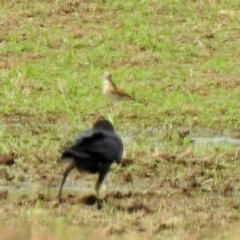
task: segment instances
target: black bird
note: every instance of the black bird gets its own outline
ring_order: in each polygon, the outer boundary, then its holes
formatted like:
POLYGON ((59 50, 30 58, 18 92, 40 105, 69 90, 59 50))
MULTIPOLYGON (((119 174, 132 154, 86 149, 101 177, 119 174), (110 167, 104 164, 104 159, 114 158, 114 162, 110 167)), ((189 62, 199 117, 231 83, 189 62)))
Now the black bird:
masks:
POLYGON ((93 128, 82 132, 77 135, 73 142, 71 146, 64 149, 62 156, 57 162, 71 161, 69 165, 64 172, 63 177, 58 196, 59 202, 61 202, 61 194, 63 186, 70 171, 76 167, 80 172, 85 171, 94 174, 99 172, 99 176, 95 188, 97 196, 97 205, 99 209, 101 206, 99 198, 99 190, 102 183, 105 177, 109 170, 111 165, 115 161, 118 165, 121 161, 123 152, 123 144, 121 139, 115 132, 113 125, 107 120, 101 119, 94 123, 93 128))

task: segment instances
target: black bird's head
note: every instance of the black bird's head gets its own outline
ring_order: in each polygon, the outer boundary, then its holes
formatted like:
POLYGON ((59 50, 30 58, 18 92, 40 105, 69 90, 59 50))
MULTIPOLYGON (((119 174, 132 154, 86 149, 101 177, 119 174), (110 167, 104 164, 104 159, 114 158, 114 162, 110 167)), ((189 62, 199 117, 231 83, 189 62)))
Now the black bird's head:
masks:
POLYGON ((114 127, 111 122, 105 119, 101 119, 99 121, 98 119, 95 123, 94 122, 93 129, 98 129, 110 131, 114 131, 114 127))

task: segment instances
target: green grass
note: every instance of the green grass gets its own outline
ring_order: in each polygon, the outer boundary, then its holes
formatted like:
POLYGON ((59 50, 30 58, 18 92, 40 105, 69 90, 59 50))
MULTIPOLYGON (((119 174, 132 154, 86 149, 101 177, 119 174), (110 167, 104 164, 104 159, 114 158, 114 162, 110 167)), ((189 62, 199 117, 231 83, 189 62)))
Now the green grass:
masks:
MULTIPOLYGON (((238 19, 237 15, 222 18, 218 15, 218 11, 225 8, 224 3, 213 5, 206 9, 207 4, 190 2, 186 4, 166 1, 149 3, 145 2, 132 2, 128 4, 105 2, 97 2, 92 5, 74 2, 51 2, 42 4, 26 2, 13 4, 14 14, 9 9, 2 16, 7 25, 6 15, 18 22, 6 31, 1 49, 2 55, 7 54, 17 62, 8 71, 4 70, 2 74, 4 89, 4 101, 9 102, 8 107, 1 112, 8 112, 18 108, 20 112, 29 112, 33 114, 54 112, 66 114, 72 119, 83 114, 89 114, 101 108, 103 113, 109 112, 101 93, 101 82, 102 72, 106 69, 111 70, 116 78, 116 82, 121 86, 127 86, 132 93, 139 99, 145 99, 148 103, 148 107, 139 109, 138 119, 146 117, 151 112, 151 125, 156 125, 161 115, 160 124, 172 121, 173 117, 168 115, 167 111, 173 111, 177 125, 191 124, 192 114, 198 118, 198 125, 203 126, 222 128, 231 128, 231 124, 239 127, 238 114, 234 109, 230 112, 231 119, 219 114, 220 111, 228 111, 229 105, 238 105, 234 96, 226 101, 227 96, 237 93, 236 89, 226 89, 225 83, 237 81, 238 72, 237 49, 238 19), (28 53, 37 53, 44 57, 31 61, 21 60, 21 56, 28 53), (202 47, 211 53, 205 57, 201 57, 202 47), (220 83, 220 87, 212 86, 216 81, 220 83), (193 113, 188 113, 188 108, 193 109, 193 113), (30 17, 24 11, 31 12, 30 17), (63 11, 70 11, 67 16, 63 11), (212 34, 212 38, 206 37, 212 34), (81 32, 80 36, 76 33, 81 32)), ((138 112, 139 106, 125 105, 124 111, 134 111, 138 112)), ((119 112, 123 111, 121 107, 119 112)))
MULTIPOLYGON (((135 188, 131 189, 136 196, 117 200, 110 194, 110 201, 117 202, 117 206, 106 203, 105 210, 99 212, 92 207, 74 203, 52 208, 52 195, 48 206, 46 212, 41 205, 27 204, 28 196, 26 202, 13 197, 13 208, 6 200, 1 210, 3 214, 11 213, 9 219, 3 218, 3 224, 19 227, 23 225, 30 226, 31 231, 22 232, 28 236, 20 239, 46 239, 45 232, 50 231, 49 238, 65 239, 62 235, 66 231, 61 229, 70 228, 69 234, 75 234, 77 240, 82 233, 92 236, 92 228, 103 229, 103 238, 109 236, 115 240, 123 236, 134 239, 139 237, 163 239, 223 239, 227 236, 232 238, 239 235, 233 230, 239 221, 239 179, 237 147, 226 144, 193 145, 191 154, 185 154, 190 145, 189 141, 179 141, 177 130, 182 127, 190 129, 190 136, 227 135, 238 137, 240 124, 239 69, 239 4, 237 0, 232 1, 220 0, 184 1, 156 0, 122 2, 106 0, 84 1, 70 0, 50 1, 9 0, 1 2, 0 17, 0 78, 1 84, 0 125, 0 149, 4 154, 13 151, 17 153, 16 165, 9 167, 1 166, 0 170, 14 176, 12 181, 2 176, 1 185, 18 186, 25 182, 38 183, 57 188, 63 167, 56 164, 61 148, 70 142, 77 132, 90 126, 101 115, 111 119, 120 135, 124 137, 125 157, 133 161, 123 168, 114 165, 108 179, 110 187, 125 185, 127 176, 133 176, 135 188), (102 75, 105 70, 112 72, 116 84, 140 101, 145 101, 147 106, 134 102, 120 102, 115 105, 102 95, 102 75), (150 213, 143 209, 136 213, 130 214, 128 209, 141 201, 145 205, 154 211, 150 213), (165 160, 153 155, 156 150, 160 153, 175 154, 176 160, 165 160), (196 188, 190 183, 193 175, 201 186, 196 188), (42 213, 33 225, 30 216, 35 216, 38 211, 42 213), (16 211, 19 201, 24 203, 23 207, 16 211), (122 206, 122 210, 117 209, 118 205, 122 206), (80 229, 81 234, 75 233, 80 229), (35 236, 33 232, 41 234, 35 236)), ((93 178, 84 175, 84 184, 89 182, 91 190, 93 178)), ((76 173, 69 178, 81 182, 81 177, 76 173)))

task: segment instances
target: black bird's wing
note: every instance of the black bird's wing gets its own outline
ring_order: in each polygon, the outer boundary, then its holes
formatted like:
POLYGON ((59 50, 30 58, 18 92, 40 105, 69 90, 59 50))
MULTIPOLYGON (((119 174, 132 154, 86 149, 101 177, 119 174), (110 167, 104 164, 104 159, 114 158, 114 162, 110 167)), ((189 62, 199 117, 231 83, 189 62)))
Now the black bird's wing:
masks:
POLYGON ((115 162, 120 163, 122 156, 123 150, 123 146, 122 142, 120 138, 116 133, 112 131, 98 130, 93 129, 91 130, 87 130, 79 134, 74 140, 71 147, 64 150, 65 155, 68 153, 72 155, 73 157, 82 158, 96 157, 99 161, 110 162, 117 161, 115 162))
POLYGON ((93 134, 94 134, 94 130, 92 129, 88 129, 90 130, 86 130, 78 134, 75 138, 72 143, 72 147, 74 146, 82 143, 86 140, 92 138, 93 134))
POLYGON ((93 135, 93 129, 88 129, 90 130, 86 130, 78 134, 74 139, 71 146, 69 147, 65 147, 62 152, 62 156, 58 161, 59 163, 67 161, 72 160, 73 157, 77 155, 82 158, 87 158, 89 157, 88 154, 87 154, 82 151, 77 153, 76 150, 73 150, 79 145, 83 145, 90 141, 93 135))

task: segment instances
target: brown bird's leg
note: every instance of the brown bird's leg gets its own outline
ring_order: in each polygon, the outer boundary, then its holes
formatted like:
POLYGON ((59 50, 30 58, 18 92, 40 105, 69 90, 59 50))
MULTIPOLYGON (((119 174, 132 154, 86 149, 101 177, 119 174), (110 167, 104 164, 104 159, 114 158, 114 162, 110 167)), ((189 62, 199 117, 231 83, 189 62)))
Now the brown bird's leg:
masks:
POLYGON ((63 202, 62 201, 61 197, 62 189, 67 177, 71 170, 73 170, 75 168, 75 164, 73 160, 69 165, 64 172, 63 177, 60 188, 58 196, 59 203, 63 202))
POLYGON ((99 190, 104 179, 106 175, 109 170, 109 168, 107 168, 105 169, 99 173, 98 181, 97 182, 95 188, 97 196, 97 209, 101 209, 102 208, 101 203, 99 196, 99 190))

